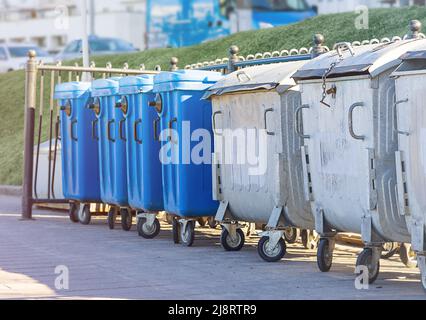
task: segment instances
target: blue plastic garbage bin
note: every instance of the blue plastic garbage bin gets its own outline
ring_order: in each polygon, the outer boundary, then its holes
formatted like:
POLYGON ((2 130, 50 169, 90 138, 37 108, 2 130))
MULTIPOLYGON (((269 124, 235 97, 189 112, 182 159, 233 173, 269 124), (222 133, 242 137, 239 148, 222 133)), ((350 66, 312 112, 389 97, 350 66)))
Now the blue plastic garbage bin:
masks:
POLYGON ((121 108, 125 114, 126 122, 127 150, 128 203, 134 209, 138 210, 138 232, 140 236, 147 239, 151 239, 156 237, 160 231, 160 224, 156 216, 158 212, 164 210, 163 199, 162 177, 161 164, 159 159, 160 143, 158 138, 159 118, 154 108, 149 107, 149 102, 154 101, 153 84, 154 75, 145 75, 141 76, 131 76, 122 78, 119 82, 121 99, 121 108))
POLYGON ((62 149, 62 180, 64 197, 72 201, 70 208, 70 219, 75 222, 79 221, 85 224, 90 223, 90 203, 97 203, 101 202, 101 198, 99 180, 99 167, 97 143, 92 136, 92 127, 97 118, 87 107, 90 102, 90 90, 91 84, 84 82, 71 82, 57 85, 55 89, 55 99, 59 100, 61 110, 60 117, 61 123, 62 149), (80 203, 86 204, 80 208, 80 203))
POLYGON ((93 103, 91 107, 94 111, 97 117, 97 129, 94 134, 98 140, 99 156, 101 196, 103 202, 111 206, 108 216, 108 222, 110 229, 114 229, 116 215, 119 212, 121 216, 122 226, 125 231, 130 230, 132 223, 132 215, 129 209, 127 186, 127 173, 126 142, 127 138, 125 132, 125 119, 123 111, 120 106, 119 83, 120 78, 111 78, 107 79, 100 79, 92 81, 92 93, 93 103))
POLYGON ((222 77, 221 73, 190 70, 182 70, 174 72, 164 72, 155 76, 154 83, 155 103, 150 104, 157 110, 160 117, 160 125, 161 131, 160 138, 162 146, 160 153, 162 165, 162 170, 164 205, 165 211, 181 218, 182 219, 174 219, 173 228, 174 241, 189 246, 193 244, 194 236, 195 218, 214 216, 218 208, 218 202, 213 200, 212 193, 212 176, 211 155, 213 151, 213 139, 211 118, 212 114, 211 102, 202 99, 204 92, 222 77))

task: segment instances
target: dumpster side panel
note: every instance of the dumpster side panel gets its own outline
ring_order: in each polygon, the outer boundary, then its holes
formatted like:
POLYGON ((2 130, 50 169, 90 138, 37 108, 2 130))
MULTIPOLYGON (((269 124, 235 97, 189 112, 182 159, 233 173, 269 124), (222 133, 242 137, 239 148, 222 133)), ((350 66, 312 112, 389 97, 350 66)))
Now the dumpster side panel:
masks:
POLYGON ((99 141, 99 146, 101 174, 100 178, 101 184, 101 194, 103 202, 113 205, 124 206, 128 206, 127 185, 126 150, 125 142, 120 137, 120 123, 124 118, 122 111, 115 107, 115 104, 119 98, 118 96, 104 96, 99 98, 101 102, 101 109, 100 118, 98 123, 99 141))
POLYGON ((391 241, 406 242, 410 241, 405 219, 400 213, 398 209, 396 168, 395 157, 395 153, 398 149, 398 138, 394 128, 394 124, 396 120, 395 107, 395 80, 390 78, 391 70, 380 75, 378 79, 372 79, 373 83, 377 81, 379 85, 378 89, 375 89, 374 104, 375 106, 373 120, 375 124, 375 145, 374 164, 376 176, 377 202, 376 214, 372 214, 373 220, 373 224, 377 232, 385 239, 391 241))
POLYGON ((322 88, 322 83, 316 82, 302 83, 302 103, 309 105, 309 109, 303 109, 303 115, 304 133, 311 137, 304 142, 309 154, 313 193, 312 209, 314 213, 322 210, 329 226, 338 230, 361 233, 361 221, 363 216, 369 214, 371 196, 369 170, 369 151, 374 143, 372 116, 373 109, 372 92, 369 79, 365 78, 354 81, 347 81, 329 82, 328 87, 336 85, 337 93, 335 98, 329 98, 330 108, 320 103, 322 88), (358 135, 365 135, 365 140, 356 140, 350 135, 349 130, 348 116, 350 107, 357 102, 363 102, 365 106, 354 111, 353 126, 358 135))
MULTIPOLYGON (((62 159, 63 181, 63 190, 65 198, 83 202, 99 202, 100 198, 99 175, 97 143, 92 137, 92 123, 95 119, 93 112, 86 108, 89 101, 89 94, 86 94, 77 99, 71 99, 71 115, 67 116, 65 112, 61 112, 62 159)), ((62 99, 61 104, 64 105, 68 102, 62 99)))
POLYGON ((176 90, 162 93, 163 103, 165 107, 161 116, 161 126, 163 137, 168 135, 171 127, 174 133, 170 142, 163 138, 162 150, 169 150, 168 154, 176 162, 163 165, 163 188, 165 210, 183 217, 214 216, 218 207, 218 202, 213 200, 211 169, 211 155, 213 147, 211 117, 212 109, 210 101, 201 100, 205 91, 184 91, 176 90), (202 164, 196 163, 201 158, 208 162, 202 164))
POLYGON ((128 186, 129 205, 133 208, 148 211, 159 211, 163 210, 163 203, 161 165, 159 158, 160 143, 154 140, 154 120, 158 117, 154 109, 148 106, 148 102, 154 100, 154 95, 150 93, 134 94, 128 95, 128 103, 129 109, 126 121, 127 142, 128 186), (140 142, 135 141, 136 137, 140 142))
POLYGON ((283 174, 279 171, 280 145, 280 116, 281 112, 280 97, 274 90, 270 92, 250 93, 244 93, 225 95, 213 98, 214 112, 223 112, 215 117, 216 125, 215 143, 216 157, 220 159, 222 163, 219 167, 219 174, 221 178, 220 188, 222 192, 220 198, 229 202, 229 208, 230 212, 236 220, 261 223, 267 223, 275 206, 284 206, 284 200, 279 189, 283 174), (265 124, 268 130, 275 135, 266 135, 265 124))
POLYGON ((405 215, 409 229, 413 235, 413 249, 421 252, 426 250, 425 241, 426 237, 425 232, 425 225, 426 199, 425 195, 426 185, 426 111, 424 107, 424 98, 425 86, 424 84, 425 74, 419 75, 410 75, 402 76, 396 79, 396 87, 397 101, 402 101, 408 99, 406 102, 402 103, 397 106, 397 120, 398 130, 409 133, 409 135, 399 134, 399 145, 400 159, 401 163, 396 165, 402 180, 398 182, 400 210, 405 215))
POLYGON ((305 229, 314 229, 314 218, 312 214, 310 204, 307 200, 304 193, 302 159, 300 150, 303 144, 303 140, 300 136, 296 134, 295 127, 295 113, 297 108, 301 106, 301 94, 298 88, 294 88, 281 95, 281 107, 282 105, 281 118, 281 133, 279 136, 282 141, 279 145, 283 148, 279 151, 281 155, 279 156, 280 171, 283 176, 280 186, 280 196, 287 209, 287 218, 294 226, 305 229))

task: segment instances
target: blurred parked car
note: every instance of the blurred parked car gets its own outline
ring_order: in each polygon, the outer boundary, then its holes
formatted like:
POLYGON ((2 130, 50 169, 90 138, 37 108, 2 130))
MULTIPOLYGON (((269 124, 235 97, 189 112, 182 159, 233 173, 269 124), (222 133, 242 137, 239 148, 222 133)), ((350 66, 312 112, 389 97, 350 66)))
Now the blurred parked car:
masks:
POLYGON ((24 69, 28 58, 28 51, 33 50, 36 52, 37 60, 43 61, 43 63, 53 63, 53 58, 49 56, 47 52, 44 51, 35 45, 31 44, 17 43, 0 43, 0 73, 8 72, 21 69, 24 69))
MULTIPOLYGON (((133 52, 139 51, 132 44, 123 40, 115 38, 107 38, 93 37, 93 36, 89 38, 90 55, 95 56, 115 54, 133 52)), ((82 40, 74 40, 66 46, 62 52, 56 56, 55 61, 61 61, 70 60, 82 58, 82 40)))

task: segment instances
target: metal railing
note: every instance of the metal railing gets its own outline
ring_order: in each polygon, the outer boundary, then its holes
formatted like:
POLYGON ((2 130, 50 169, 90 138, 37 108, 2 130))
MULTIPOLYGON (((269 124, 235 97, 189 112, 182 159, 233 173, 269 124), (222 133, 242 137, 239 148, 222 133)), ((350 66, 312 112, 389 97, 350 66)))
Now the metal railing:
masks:
MULTIPOLYGON (((37 64, 35 52, 31 51, 26 65, 24 151, 24 171, 22 205, 22 220, 32 219, 32 209, 34 204, 68 203, 68 199, 56 198, 55 187, 55 176, 58 145, 60 138, 60 108, 54 99, 54 89, 56 84, 61 83, 64 78, 67 82, 80 81, 84 76, 95 80, 97 76, 103 78, 110 77, 114 75, 119 76, 149 74, 155 74, 162 70, 158 65, 154 71, 147 71, 142 63, 139 69, 129 69, 127 63, 120 69, 113 68, 109 62, 105 68, 97 68, 93 62, 89 68, 77 66, 47 65, 37 64), (39 170, 40 146, 44 137, 48 137, 49 145, 49 155, 53 155, 53 161, 48 163, 48 191, 47 198, 42 199, 38 197, 37 183, 39 170), (35 146, 36 112, 39 108, 37 134, 37 141, 35 146), (48 125, 44 127, 44 115, 47 111, 48 115, 48 125), (46 89, 45 82, 49 83, 50 87, 46 89), (34 151, 36 147, 35 164, 34 161, 34 151)), ((225 74, 233 72, 239 69, 251 66, 294 61, 309 60, 329 51, 328 47, 324 46, 324 38, 320 33, 313 36, 313 47, 260 53, 244 57, 240 55, 238 46, 230 46, 229 57, 185 66, 185 69, 191 69, 215 71, 219 71, 225 74)), ((357 46, 371 44, 384 44, 405 39, 422 38, 426 37, 420 32, 421 23, 413 19, 410 23, 410 33, 402 37, 384 38, 380 40, 376 39, 352 42, 352 46, 357 46)), ((178 58, 172 57, 170 63, 170 71, 178 70, 178 58)))

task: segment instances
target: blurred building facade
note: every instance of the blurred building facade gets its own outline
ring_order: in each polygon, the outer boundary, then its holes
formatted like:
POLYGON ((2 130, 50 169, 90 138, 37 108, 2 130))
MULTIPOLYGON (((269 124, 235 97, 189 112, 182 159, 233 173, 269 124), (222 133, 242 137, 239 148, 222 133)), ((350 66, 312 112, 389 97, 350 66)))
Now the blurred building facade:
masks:
POLYGON ((356 10, 360 6, 366 6, 370 8, 377 8, 400 7, 414 5, 426 5, 426 0, 307 0, 308 4, 317 6, 319 14, 338 13, 343 12, 347 12, 356 10))
MULTIPOLYGON (((0 42, 29 42, 37 44, 44 49, 51 52, 57 52, 72 40, 79 39, 82 33, 80 0, 0 0, 0 42)), ((145 0, 92 0, 94 4, 95 16, 93 27, 93 33, 101 37, 116 37, 130 42, 136 47, 141 49, 145 48, 145 0)))

